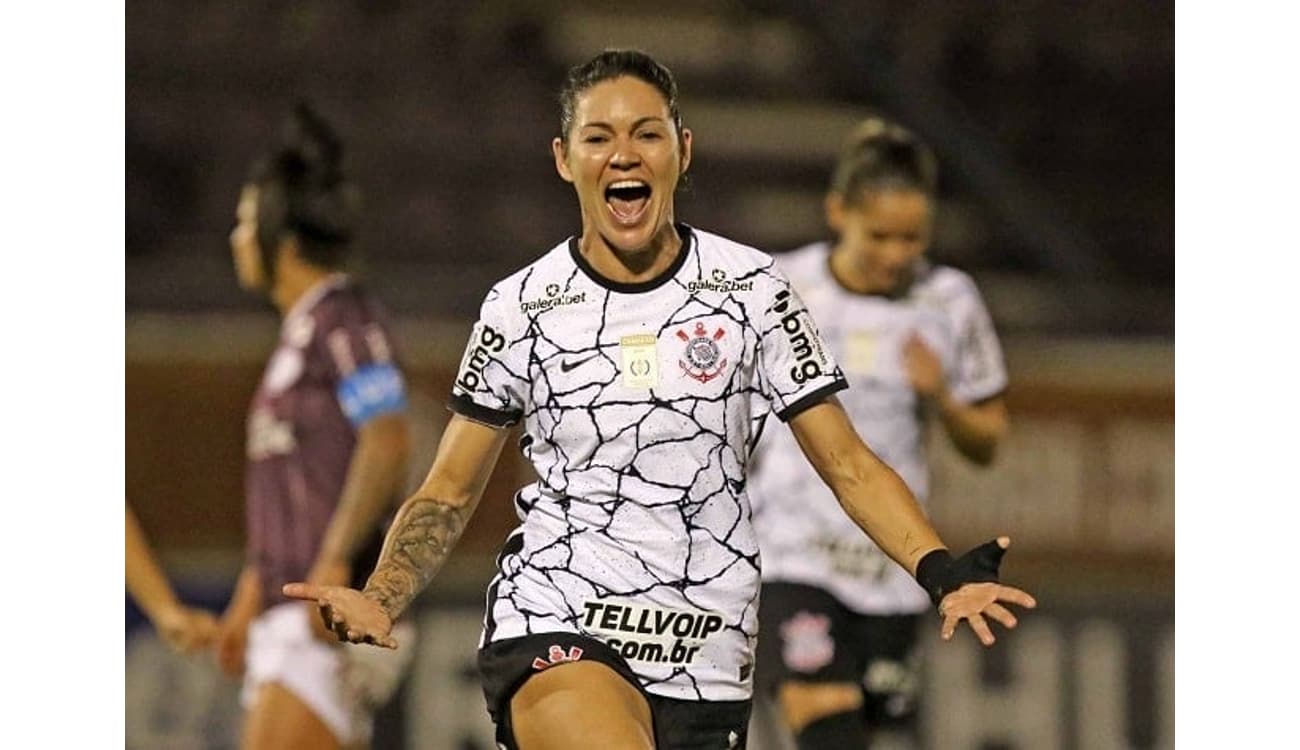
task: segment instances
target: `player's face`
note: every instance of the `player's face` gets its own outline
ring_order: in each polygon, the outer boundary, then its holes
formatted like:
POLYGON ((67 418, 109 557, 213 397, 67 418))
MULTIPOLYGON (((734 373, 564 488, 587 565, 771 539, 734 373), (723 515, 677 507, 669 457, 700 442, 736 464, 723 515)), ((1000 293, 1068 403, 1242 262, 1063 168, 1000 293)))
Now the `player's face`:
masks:
POLYGON ((930 242, 932 215, 931 200, 925 193, 913 190, 868 191, 856 205, 844 205, 832 222, 840 232, 840 245, 848 250, 857 271, 871 288, 888 292, 897 291, 910 282, 911 274, 915 262, 926 250, 930 242))
POLYGON ((673 222, 675 186, 690 162, 691 131, 676 132, 666 100, 654 86, 634 77, 624 76, 596 83, 577 97, 573 126, 563 142, 559 137, 552 142, 556 166, 561 177, 575 186, 582 212, 584 237, 595 232, 614 251, 633 252, 643 250, 673 222))
POLYGON ((261 258, 261 253, 257 240, 257 188, 249 186, 242 190, 236 213, 237 222, 229 237, 236 273, 241 287, 250 290, 259 290, 265 287, 266 281, 261 258))

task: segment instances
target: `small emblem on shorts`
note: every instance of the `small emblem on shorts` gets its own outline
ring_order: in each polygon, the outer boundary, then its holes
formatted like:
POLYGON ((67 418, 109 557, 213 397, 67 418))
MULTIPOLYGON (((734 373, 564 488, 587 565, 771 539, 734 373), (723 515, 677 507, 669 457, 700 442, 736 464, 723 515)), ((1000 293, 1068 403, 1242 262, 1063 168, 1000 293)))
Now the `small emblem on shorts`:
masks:
POLYGON ((583 649, 576 646, 571 646, 566 653, 562 646, 553 644, 549 647, 548 652, 547 659, 543 659, 539 657, 534 658, 532 665, 535 670, 543 670, 560 663, 574 662, 580 659, 583 653, 583 649))
POLYGON ((678 329, 675 334, 686 343, 683 359, 679 359, 679 364, 685 374, 701 382, 706 383, 719 376, 729 362, 721 356, 721 350, 717 342, 725 337, 726 333, 723 328, 718 328, 711 336, 702 322, 697 322, 692 333, 688 335, 684 330, 678 329))
POLYGON ((830 618, 825 615, 817 615, 801 611, 781 625, 780 629, 782 640, 782 657, 787 667, 798 672, 813 672, 831 663, 834 655, 835 644, 830 634, 830 618))

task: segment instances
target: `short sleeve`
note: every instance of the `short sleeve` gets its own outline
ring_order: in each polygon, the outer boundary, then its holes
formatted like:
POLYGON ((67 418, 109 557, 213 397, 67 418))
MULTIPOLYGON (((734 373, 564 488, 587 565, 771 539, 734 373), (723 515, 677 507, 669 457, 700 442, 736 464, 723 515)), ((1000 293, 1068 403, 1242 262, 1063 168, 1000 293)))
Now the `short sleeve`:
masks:
POLYGON ((501 303, 499 291, 494 287, 481 306, 479 319, 474 326, 453 384, 449 406, 451 410, 469 419, 495 427, 508 427, 518 422, 523 414, 526 383, 523 369, 515 363, 517 345, 513 347, 509 335, 508 308, 501 303))
POLYGON ((319 319, 323 329, 322 337, 335 384, 336 395, 342 411, 354 427, 360 427, 377 416, 404 411, 407 405, 406 384, 402 373, 395 360, 389 334, 375 312, 360 300, 353 300, 353 304, 337 304, 319 319))
POLYGON ((821 336, 805 304, 781 272, 774 267, 769 269, 770 292, 760 327, 760 376, 763 390, 778 418, 786 422, 835 393, 848 387, 846 380, 821 336))
POLYGON ((949 376, 949 386, 957 400, 964 403, 976 403, 999 395, 1006 390, 1008 379, 1001 346, 988 311, 974 283, 970 282, 954 311, 956 318, 957 344, 955 361, 949 376))

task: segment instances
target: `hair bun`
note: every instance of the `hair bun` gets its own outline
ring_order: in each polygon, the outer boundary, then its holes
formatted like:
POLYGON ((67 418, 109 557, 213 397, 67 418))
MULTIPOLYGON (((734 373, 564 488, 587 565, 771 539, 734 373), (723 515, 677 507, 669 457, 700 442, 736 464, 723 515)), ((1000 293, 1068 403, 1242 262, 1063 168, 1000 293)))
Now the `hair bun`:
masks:
POLYGON ((879 188, 888 185, 905 185, 933 193, 937 186, 937 164, 933 152, 910 130, 882 116, 872 114, 853 127, 845 140, 831 178, 831 190, 854 199, 869 187, 879 188))
POLYGON ((305 102, 298 102, 283 129, 281 149, 277 159, 280 163, 286 178, 292 181, 312 182, 324 187, 332 186, 342 180, 341 165, 343 147, 340 138, 311 105, 305 102))
POLYGON ((878 148, 896 145, 913 145, 917 139, 909 130, 880 116, 872 115, 863 120, 851 131, 844 144, 844 153, 859 151, 869 148, 878 148))

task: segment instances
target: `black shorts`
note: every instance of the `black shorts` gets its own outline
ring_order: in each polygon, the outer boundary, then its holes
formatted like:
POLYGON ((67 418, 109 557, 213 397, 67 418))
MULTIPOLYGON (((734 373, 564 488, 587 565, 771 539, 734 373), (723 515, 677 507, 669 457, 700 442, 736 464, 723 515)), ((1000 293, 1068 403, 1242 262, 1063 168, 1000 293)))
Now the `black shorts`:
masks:
POLYGON ((752 701, 699 701, 677 700, 647 693, 625 659, 601 641, 580 634, 557 632, 530 635, 490 643, 478 651, 478 664, 489 712, 496 727, 496 741, 509 750, 518 750, 511 727, 510 700, 530 676, 553 665, 581 659, 597 662, 608 666, 630 683, 646 698, 651 710, 657 750, 718 750, 724 748, 744 749, 752 701))
POLYGON ((814 586, 792 583, 763 583, 761 592, 760 623, 755 679, 757 688, 771 694, 782 682, 833 683, 855 683, 864 687, 864 709, 869 723, 877 726, 910 721, 915 714, 920 663, 918 648, 920 615, 879 616, 860 614, 847 609, 831 593, 814 586))

